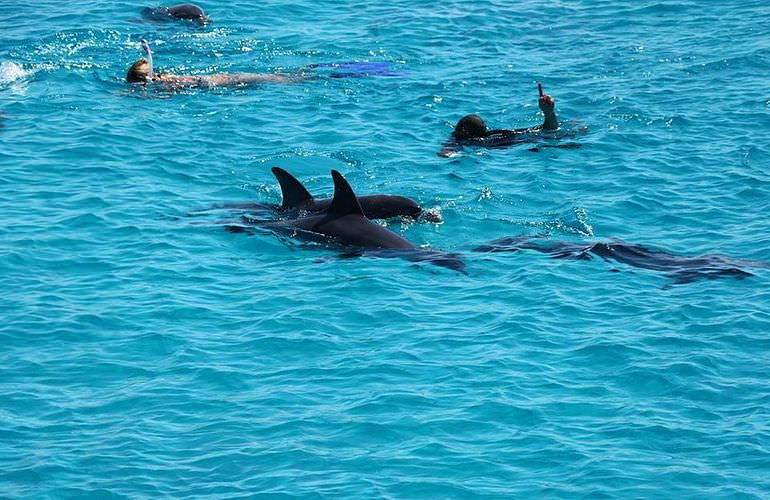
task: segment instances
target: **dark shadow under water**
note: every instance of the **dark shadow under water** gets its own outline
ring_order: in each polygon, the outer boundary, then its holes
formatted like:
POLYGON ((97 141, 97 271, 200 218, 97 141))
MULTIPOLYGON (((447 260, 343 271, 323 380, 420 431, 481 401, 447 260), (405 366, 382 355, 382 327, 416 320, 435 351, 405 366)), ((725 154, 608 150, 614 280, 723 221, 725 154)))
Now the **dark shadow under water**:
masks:
MULTIPOLYGON (((588 260, 598 257, 607 262, 616 262, 638 268, 661 272, 671 279, 673 285, 691 283, 696 281, 733 278, 738 280, 754 276, 747 268, 770 269, 770 262, 735 258, 721 254, 708 254, 697 256, 679 256, 663 250, 654 250, 638 244, 628 243, 618 239, 588 242, 552 241, 542 236, 520 235, 498 239, 476 247, 473 251, 479 253, 517 252, 524 250, 533 250, 546 254, 555 259, 588 260)), ((340 251, 334 258, 372 257, 387 258, 399 258, 418 263, 428 263, 453 270, 468 275, 462 254, 426 248, 402 249, 360 248, 345 245, 328 236, 290 226, 280 226, 280 219, 270 218, 260 219, 250 215, 240 215, 237 220, 219 220, 212 225, 223 226, 228 232, 249 234, 264 233, 272 234, 287 242, 294 239, 308 244, 314 248, 322 246, 340 251)), ((254 203, 224 205, 216 208, 231 209, 251 209, 263 216, 273 211, 275 205, 254 203)))
POLYGON ((757 268, 770 269, 770 263, 743 259, 737 259, 721 254, 709 254, 691 257, 679 256, 660 250, 652 250, 641 245, 627 243, 620 240, 601 242, 578 243, 562 241, 550 241, 543 238, 525 235, 503 238, 475 248, 475 252, 489 253, 500 252, 514 252, 522 250, 534 250, 547 254, 556 259, 591 260, 595 255, 608 262, 618 262, 639 268, 662 272, 672 279, 674 284, 683 284, 703 280, 710 280, 724 278, 742 279, 754 275, 744 268, 757 268))

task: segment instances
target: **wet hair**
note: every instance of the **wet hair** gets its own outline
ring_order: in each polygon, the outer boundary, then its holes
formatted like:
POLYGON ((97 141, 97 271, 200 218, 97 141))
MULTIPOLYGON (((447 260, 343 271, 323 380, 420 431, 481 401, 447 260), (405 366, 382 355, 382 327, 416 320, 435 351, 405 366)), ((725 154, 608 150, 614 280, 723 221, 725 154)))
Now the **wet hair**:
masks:
POLYGON ((145 83, 149 74, 149 65, 147 61, 143 58, 135 62, 129 69, 126 76, 126 80, 131 83, 145 83))
POLYGON ((472 139, 485 137, 487 134, 487 126, 480 116, 474 114, 470 115, 467 115, 460 119, 451 135, 456 139, 472 139))

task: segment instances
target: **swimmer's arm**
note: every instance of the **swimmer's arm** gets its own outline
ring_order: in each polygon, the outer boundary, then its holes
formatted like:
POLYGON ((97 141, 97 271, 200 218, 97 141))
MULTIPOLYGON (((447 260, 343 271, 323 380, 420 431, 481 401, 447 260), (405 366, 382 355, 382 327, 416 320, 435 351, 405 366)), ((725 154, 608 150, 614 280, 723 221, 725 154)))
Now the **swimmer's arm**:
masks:
POLYGON ((538 128, 541 130, 555 130, 559 128, 559 122, 554 110, 555 108, 555 101, 549 94, 542 94, 539 98, 538 104, 545 117, 543 124, 538 128))

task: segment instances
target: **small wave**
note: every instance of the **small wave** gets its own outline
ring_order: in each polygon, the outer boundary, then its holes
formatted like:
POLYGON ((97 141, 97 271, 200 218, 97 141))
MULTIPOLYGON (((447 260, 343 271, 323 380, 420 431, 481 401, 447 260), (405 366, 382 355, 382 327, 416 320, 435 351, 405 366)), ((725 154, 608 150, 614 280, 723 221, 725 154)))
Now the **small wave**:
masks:
POLYGON ((26 70, 19 64, 8 61, 0 61, 0 85, 10 84, 26 77, 33 73, 32 71, 26 70))

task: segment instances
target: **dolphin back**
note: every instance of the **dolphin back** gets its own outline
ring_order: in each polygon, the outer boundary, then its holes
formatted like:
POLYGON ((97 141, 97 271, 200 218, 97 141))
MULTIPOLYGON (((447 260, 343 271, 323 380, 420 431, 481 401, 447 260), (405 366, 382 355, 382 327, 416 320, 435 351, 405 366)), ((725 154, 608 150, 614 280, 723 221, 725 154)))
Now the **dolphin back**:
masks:
POLYGON ((160 22, 176 20, 189 20, 194 21, 202 25, 208 24, 211 20, 199 6, 192 4, 180 4, 174 6, 148 7, 141 9, 140 13, 144 19, 153 22, 160 22))
POLYGON ((300 181, 285 170, 274 166, 271 170, 278 181, 282 192, 282 200, 281 209, 285 210, 309 208, 313 203, 313 197, 300 181))
MULTIPOLYGON (((422 207, 413 200, 404 196, 377 194, 379 195, 370 195, 358 196, 358 200, 365 216, 369 219, 387 219, 395 217, 405 217, 418 218, 423 212, 422 207)), ((314 199, 311 210, 317 212, 327 211, 330 206, 332 199, 314 199)))
POLYGON ((201 7, 193 4, 180 4, 169 7, 168 8, 168 12, 174 17, 180 19, 185 19, 194 20, 205 24, 210 20, 201 7))
POLYGON ((363 210, 352 188, 345 178, 337 170, 332 170, 332 176, 334 183, 334 195, 330 206, 327 213, 339 216, 350 215, 358 215, 365 217, 363 210))
POLYGON ((367 195, 358 197, 359 202, 366 217, 370 219, 385 219, 395 217, 407 217, 416 218, 422 213, 422 209, 419 204, 409 198, 395 195, 367 195))

